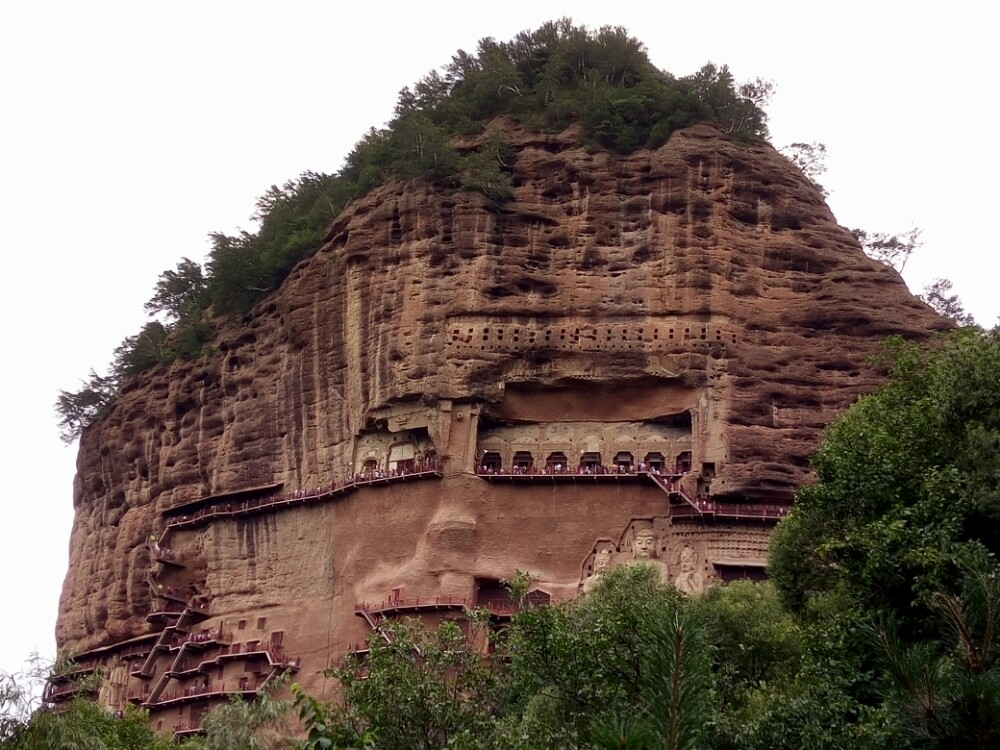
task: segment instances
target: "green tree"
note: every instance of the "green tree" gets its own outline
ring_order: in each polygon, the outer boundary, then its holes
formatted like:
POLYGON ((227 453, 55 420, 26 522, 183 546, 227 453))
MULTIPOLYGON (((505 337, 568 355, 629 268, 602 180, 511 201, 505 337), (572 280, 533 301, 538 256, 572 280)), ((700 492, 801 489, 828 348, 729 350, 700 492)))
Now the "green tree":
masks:
POLYGON ((704 596, 691 602, 707 631, 707 639, 711 645, 715 691, 720 704, 733 708, 744 707, 752 702, 756 693, 771 686, 789 684, 799 672, 803 648, 802 637, 797 623, 782 606, 776 590, 770 582, 739 581, 723 586, 712 587, 704 596))
POLYGON ((100 375, 92 369, 89 379, 82 382, 82 388, 77 391, 60 390, 55 406, 59 419, 60 436, 64 443, 69 443, 78 438, 84 429, 104 414, 118 393, 118 384, 114 378, 100 375))
POLYGON ((463 157, 461 170, 462 174, 461 185, 462 189, 478 191, 487 197, 500 202, 513 199, 514 191, 510 176, 516 157, 515 151, 498 136, 494 136, 482 144, 478 150, 463 157))
POLYGON ((801 612, 810 598, 836 590, 870 611, 897 615, 915 638, 924 634, 930 602, 935 591, 949 590, 958 576, 958 562, 977 547, 1000 552, 1000 387, 1000 329, 986 332, 970 327, 942 339, 926 350, 896 340, 886 350, 891 363, 889 383, 860 401, 830 429, 814 461, 819 482, 799 491, 795 507, 773 536, 770 571, 786 602, 801 612))
MULTIPOLYGON (((824 198, 830 195, 818 180, 827 171, 826 160, 827 153, 825 144, 817 142, 808 143, 802 142, 796 142, 780 149, 780 152, 793 164, 800 169, 804 176, 819 189, 824 198)), ((865 234, 860 229, 853 232, 865 234)), ((856 239, 860 240, 859 235, 855 234, 856 239)))
POLYGON ((295 265, 318 250, 329 225, 347 202, 347 196, 333 175, 308 171, 279 187, 273 186, 258 199, 253 217, 260 224, 254 240, 260 254, 264 273, 269 280, 270 288, 276 288, 295 265))
POLYGON ((891 621, 870 631, 870 636, 876 643, 888 678, 884 691, 889 709, 908 736, 920 745, 948 750, 964 748, 994 748, 1000 746, 1000 569, 995 560, 975 552, 964 565, 960 591, 953 593, 937 591, 933 600, 938 628, 935 637, 916 643, 908 643, 900 636, 898 623, 891 621))
POLYGON ((174 353, 168 344, 169 330, 161 322, 153 320, 145 324, 138 334, 126 338, 114 351, 114 357, 111 367, 111 378, 120 384, 160 363, 172 361, 174 353))
POLYGON ((759 137, 767 137, 766 115, 763 108, 773 93, 773 84, 761 79, 741 85, 736 84, 733 74, 726 65, 719 67, 710 62, 686 80, 691 84, 713 119, 723 131, 732 134, 743 133, 759 137))
POLYGON ((415 622, 388 623, 379 634, 373 634, 364 659, 353 655, 331 673, 343 686, 343 705, 327 707, 297 691, 297 704, 308 735, 307 748, 375 746, 387 750, 436 750, 440 748, 486 748, 498 746, 499 737, 494 717, 505 704, 502 662, 484 656, 458 623, 448 620, 431 632, 415 622))
POLYGON ((967 326, 976 325, 973 316, 965 311, 964 306, 957 294, 951 294, 953 284, 949 279, 937 278, 932 283, 927 285, 920 296, 924 301, 940 314, 951 319, 960 326, 967 326))
POLYGON ((676 589, 660 585, 657 572, 645 565, 619 567, 608 572, 592 594, 558 607, 545 607, 520 613, 508 633, 515 694, 521 697, 525 732, 547 736, 569 746, 587 747, 598 740, 605 746, 615 738, 632 743, 647 743, 652 737, 656 746, 674 749, 699 747, 711 708, 708 654, 700 631, 676 589))
POLYGON ((993 668, 991 625, 996 604, 992 569, 971 568, 969 563, 1000 551, 1000 332, 967 327, 924 348, 894 340, 886 349, 889 383, 858 403, 830 429, 814 460, 818 482, 799 491, 795 507, 773 534, 769 571, 784 599, 801 618, 808 645, 799 694, 762 714, 755 737, 780 735, 796 725, 804 739, 807 715, 791 711, 805 699, 816 717, 829 713, 844 737, 856 732, 873 746, 934 747, 993 746, 1000 672, 993 668), (872 638, 873 621, 889 623, 872 638))
POLYGON ((203 306, 203 296, 206 284, 201 265, 185 257, 177 265, 176 270, 166 270, 160 276, 154 289, 153 297, 145 303, 145 308, 150 315, 164 313, 169 320, 175 321, 184 319, 203 306))
POLYGON ((286 680, 280 680, 249 702, 236 695, 230 701, 215 708, 202 719, 201 724, 206 736, 189 739, 184 745, 184 750, 280 750, 293 747, 295 743, 287 720, 293 707, 291 702, 277 697, 286 680))
POLYGON ((2 750, 167 750, 173 746, 165 739, 157 738, 150 728, 148 714, 130 706, 120 717, 91 701, 79 699, 57 712, 46 710, 37 711, 22 731, 9 741, 0 744, 2 750))
POLYGON ((423 177, 433 179, 445 178, 454 174, 458 170, 459 160, 458 153, 450 143, 448 133, 440 126, 434 123, 428 115, 423 112, 414 110, 394 121, 394 130, 392 138, 393 160, 393 170, 396 176, 403 178, 412 178, 423 177))
POLYGON ((901 274, 913 253, 923 245, 920 236, 922 230, 914 228, 904 233, 896 234, 891 234, 879 232, 868 232, 862 229, 855 228, 850 230, 852 234, 859 243, 866 255, 894 269, 901 274))
POLYGON ((110 712, 92 701, 80 698, 56 711, 40 706, 41 687, 51 670, 35 657, 27 671, 19 673, 0 673, 0 750, 167 750, 172 746, 166 740, 156 737, 150 728, 148 714, 131 706, 121 715, 110 712))
MULTIPOLYGON (((336 705, 323 704, 294 687, 309 750, 337 747, 422 748, 577 748, 610 747, 682 749, 703 746, 714 703, 704 629, 690 602, 673 588, 660 584, 657 571, 642 565, 610 570, 595 591, 576 601, 522 610, 502 632, 487 626, 487 614, 474 614, 468 635, 457 622, 445 622, 433 633, 414 623, 389 623, 382 634, 374 634, 365 657, 352 656, 331 673, 341 681, 344 702, 336 705)), ((511 583, 513 599, 523 602, 528 580, 520 573, 511 583)))
POLYGON ((260 247, 255 236, 243 230, 237 236, 231 236, 217 232, 210 234, 212 247, 208 259, 209 279, 207 291, 212 306, 218 313, 231 315, 244 314, 272 288, 260 247))
POLYGON ((47 671, 41 667, 39 659, 35 656, 30 660, 28 669, 20 672, 0 672, 0 748, 13 747, 12 743, 24 733, 31 719, 32 714, 39 708, 42 690, 47 671))

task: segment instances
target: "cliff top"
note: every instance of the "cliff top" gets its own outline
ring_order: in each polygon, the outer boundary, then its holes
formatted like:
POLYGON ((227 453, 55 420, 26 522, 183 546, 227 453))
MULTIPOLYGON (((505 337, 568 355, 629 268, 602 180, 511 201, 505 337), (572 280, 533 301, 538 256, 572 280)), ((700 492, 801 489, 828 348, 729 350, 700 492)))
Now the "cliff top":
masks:
POLYGON ((147 309, 158 317, 121 342, 107 376, 94 375, 80 392, 62 391, 57 406, 64 438, 69 442, 108 408, 125 381, 159 364, 202 355, 211 349, 214 330, 225 320, 237 322, 258 302, 279 287, 295 264, 317 251, 331 223, 350 201, 393 179, 427 179, 442 190, 477 192, 500 204, 515 198, 512 173, 519 146, 513 133, 568 134, 589 150, 625 153, 662 146, 674 131, 700 121, 713 123, 728 137, 751 143, 767 137, 764 108, 771 86, 759 80, 738 86, 728 68, 708 64, 694 75, 678 78, 653 66, 642 43, 621 27, 584 28, 564 19, 521 33, 507 43, 483 38, 473 54, 459 50, 440 71, 435 70, 400 92, 393 119, 383 129, 372 128, 355 146, 337 175, 307 172, 279 187, 273 186, 257 201, 255 217, 260 224, 257 233, 211 234, 212 249, 205 268, 186 258, 161 275, 147 309), (491 126, 499 117, 506 127, 491 126))

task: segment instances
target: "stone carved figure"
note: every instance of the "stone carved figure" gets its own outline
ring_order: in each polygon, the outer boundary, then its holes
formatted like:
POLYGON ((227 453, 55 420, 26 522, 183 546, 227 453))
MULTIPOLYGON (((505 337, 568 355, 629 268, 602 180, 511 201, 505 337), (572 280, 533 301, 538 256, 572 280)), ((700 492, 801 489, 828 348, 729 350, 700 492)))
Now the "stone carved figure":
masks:
POLYGON ((610 548, 605 547, 598 550, 594 558, 592 573, 583 582, 582 587, 583 593, 590 593, 599 582, 602 575, 611 567, 612 561, 612 552, 610 548))
POLYGON ((652 529, 641 529, 635 535, 633 542, 633 560, 649 560, 657 557, 657 550, 656 548, 658 539, 655 533, 652 529))
POLYGON ((692 595, 704 590, 704 579, 697 567, 694 549, 686 544, 680 552, 680 569, 674 581, 675 587, 684 594, 692 595))
POLYGON ((658 538, 654 530, 649 527, 636 531, 633 541, 632 550, 633 559, 631 565, 641 564, 653 567, 658 571, 661 581, 666 583, 669 579, 666 565, 658 559, 658 538))
POLYGON ((123 665, 118 665, 111 669, 107 679, 103 680, 98 693, 98 703, 106 709, 114 711, 123 710, 126 703, 125 689, 128 681, 128 669, 123 665))

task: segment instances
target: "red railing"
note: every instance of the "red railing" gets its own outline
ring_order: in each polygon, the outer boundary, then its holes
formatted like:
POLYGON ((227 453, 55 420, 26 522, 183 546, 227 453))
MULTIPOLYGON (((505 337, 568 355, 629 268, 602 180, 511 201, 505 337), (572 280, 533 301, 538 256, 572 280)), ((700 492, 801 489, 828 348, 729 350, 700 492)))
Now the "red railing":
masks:
POLYGON ((475 604, 467 597, 442 595, 431 597, 413 597, 384 600, 376 604, 365 602, 356 603, 355 609, 356 613, 365 613, 370 616, 407 610, 453 608, 460 608, 468 610, 478 608, 485 609, 495 616, 511 616, 520 610, 515 602, 494 601, 476 602, 475 604))
POLYGON ((128 692, 126 699, 129 702, 144 703, 148 698, 151 691, 151 686, 147 684, 143 688, 142 690, 133 690, 128 692))
POLYGON ((171 643, 171 647, 178 647, 184 644, 209 644, 217 642, 225 642, 231 640, 231 633, 226 631, 221 625, 217 630, 208 632, 200 632, 190 633, 183 636, 179 636, 175 635, 171 643))
MULTIPOLYGON (((210 668, 228 660, 253 658, 259 656, 266 656, 271 667, 299 668, 300 664, 300 657, 290 658, 281 648, 272 646, 263 646, 251 643, 247 647, 240 643, 222 645, 214 652, 206 655, 198 661, 197 669, 210 668)), ((193 666, 186 669, 176 671, 193 671, 193 666)), ((194 662, 186 662, 187 665, 194 662)))
POLYGON ((61 682, 91 673, 99 667, 102 662, 96 659, 90 659, 78 662, 70 660, 60 672, 51 674, 49 678, 50 683, 61 682))
POLYGON ((192 513, 168 518, 167 528, 179 528, 197 526, 214 518, 233 517, 261 512, 273 508, 305 502, 312 502, 330 499, 334 496, 349 493, 360 487, 441 476, 439 465, 436 462, 430 466, 424 466, 418 470, 380 471, 354 475, 347 482, 340 484, 333 482, 329 485, 239 501, 220 502, 201 509, 192 513))
POLYGON ((199 700, 217 697, 227 697, 235 693, 246 692, 256 692, 257 686, 251 687, 227 690, 225 682, 218 685, 213 684, 209 679, 199 685, 190 686, 181 690, 160 695, 154 702, 147 701, 148 705, 159 707, 173 703, 178 703, 193 700, 199 700))
POLYGON ((648 477, 667 493, 684 501, 684 504, 674 505, 671 510, 672 514, 679 517, 699 517, 779 519, 786 515, 791 505, 778 503, 731 503, 714 500, 706 496, 691 498, 681 486, 680 481, 686 474, 678 472, 668 473, 631 467, 548 467, 508 471, 481 466, 476 468, 479 476, 489 479, 520 479, 551 478, 555 479, 648 477))
POLYGON ((189 676, 200 671, 202 666, 202 660, 195 658, 190 659, 185 659, 180 663, 175 662, 165 673, 174 678, 179 678, 186 675, 189 676))
POLYGON ((173 738, 175 741, 179 738, 187 735, 196 734, 201 734, 206 731, 200 726, 200 722, 188 722, 186 723, 175 724, 173 727, 173 738))
MULTIPOLYGON (((199 668, 214 665, 225 656, 240 657, 266 656, 272 671, 269 675, 246 676, 239 679, 236 687, 227 690, 225 681, 218 686, 207 677, 199 684, 168 693, 161 693, 153 700, 149 700, 150 690, 145 691, 147 705, 160 707, 165 704, 190 700, 226 696, 236 693, 256 693, 279 670, 289 669, 298 670, 301 662, 298 657, 290 658, 281 649, 272 647, 239 652, 235 647, 239 644, 233 644, 233 649, 227 654, 220 654, 202 661, 199 668)), ((130 700, 137 696, 130 694, 130 700)))
POLYGON ((735 503, 716 502, 707 497, 691 498, 680 485, 685 473, 668 473, 628 467, 597 467, 593 470, 582 468, 555 467, 509 472, 482 467, 477 467, 477 474, 487 479, 565 479, 572 480, 592 478, 597 479, 609 479, 647 477, 672 497, 681 499, 685 503, 672 506, 671 514, 683 518, 713 516, 729 518, 752 518, 779 519, 786 514, 789 506, 777 504, 735 503))
POLYGON ((72 697, 81 691, 81 686, 74 682, 52 683, 47 683, 43 691, 43 700, 46 702, 57 702, 72 697))
POLYGON ((147 615, 147 621, 151 618, 182 614, 186 608, 185 604, 175 600, 168 600, 167 602, 147 615))
POLYGON ((492 615, 498 617, 511 617, 519 612, 521 609, 517 603, 511 602, 490 601, 476 604, 477 608, 482 608, 487 610, 492 615))
POLYGON ((563 465, 524 468, 519 466, 506 471, 503 467, 495 467, 488 465, 476 466, 476 474, 483 477, 511 478, 528 477, 633 477, 647 475, 658 477, 668 477, 678 479, 685 476, 684 472, 671 472, 631 466, 580 466, 574 467, 563 465))
POLYGON ((163 548, 154 548, 154 560, 161 562, 168 563, 179 566, 184 566, 180 555, 172 550, 163 548))
POLYGON ((165 586, 161 584, 157 584, 156 592, 159 597, 184 604, 185 604, 191 599, 192 593, 190 590, 183 587, 171 586, 165 586))
POLYGON ((359 612, 366 612, 370 614, 379 614, 384 612, 408 609, 460 607, 467 608, 471 605, 468 598, 457 596, 436 596, 434 597, 417 597, 388 599, 376 604, 365 602, 360 602, 356 604, 355 610, 359 612))
POLYGON ((713 516, 719 518, 750 518, 774 520, 779 520, 786 516, 791 506, 787 504, 732 503, 715 501, 707 498, 699 498, 694 500, 688 500, 688 504, 675 506, 671 509, 672 515, 689 517, 698 516, 713 516))
POLYGON ((169 599, 159 608, 150 613, 146 618, 148 620, 155 618, 178 615, 191 614, 199 614, 204 616, 208 616, 208 601, 201 599, 193 599, 186 602, 179 597, 169 599))
POLYGON ((144 646, 133 646, 125 649, 120 652, 120 658, 125 659, 135 656, 143 656, 147 654, 152 650, 153 646, 152 644, 144 646))

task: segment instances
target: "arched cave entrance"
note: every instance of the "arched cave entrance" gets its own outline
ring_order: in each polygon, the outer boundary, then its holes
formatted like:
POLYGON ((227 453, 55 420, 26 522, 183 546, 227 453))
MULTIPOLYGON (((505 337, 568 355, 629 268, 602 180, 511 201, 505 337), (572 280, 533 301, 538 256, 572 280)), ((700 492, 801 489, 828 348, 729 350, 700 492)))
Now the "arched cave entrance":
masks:
POLYGON ((634 462, 634 458, 631 452, 620 451, 615 455, 614 463, 617 470, 621 473, 628 472, 632 470, 634 462))
POLYGON ((414 472, 416 465, 416 446, 411 442, 399 442, 390 446, 388 457, 388 471, 401 474, 414 472))
POLYGON ((665 458, 661 452, 651 452, 645 455, 644 461, 649 471, 656 473, 660 473, 664 471, 665 463, 665 458))
POLYGON ((568 465, 568 461, 564 452, 552 452, 546 459, 545 468, 551 472, 560 472, 565 471, 568 465))
POLYGON ((530 473, 533 467, 534 460, 532 454, 527 451, 516 451, 513 457, 513 468, 516 473, 530 473))

